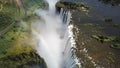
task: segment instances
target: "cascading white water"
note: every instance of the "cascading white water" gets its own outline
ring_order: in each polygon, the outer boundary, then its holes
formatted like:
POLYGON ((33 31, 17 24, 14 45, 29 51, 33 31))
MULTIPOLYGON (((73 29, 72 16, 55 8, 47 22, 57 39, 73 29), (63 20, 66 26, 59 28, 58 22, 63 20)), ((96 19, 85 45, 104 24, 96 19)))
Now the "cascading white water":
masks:
POLYGON ((32 27, 33 27, 32 31, 33 35, 36 39, 37 43, 36 49, 39 55, 44 58, 44 59, 47 64, 48 68, 75 68, 75 60, 74 60, 75 58, 72 53, 72 49, 71 49, 73 44, 71 43, 73 43, 71 38, 72 38, 70 34, 70 29, 73 28, 69 26, 70 20, 71 15, 70 12, 66 11, 65 12, 62 8, 60 14, 56 14, 55 9, 55 5, 57 1, 58 0, 47 0, 47 1, 49 4, 49 10, 45 10, 39 9, 34 12, 40 17, 40 20, 38 20, 32 23, 32 27))

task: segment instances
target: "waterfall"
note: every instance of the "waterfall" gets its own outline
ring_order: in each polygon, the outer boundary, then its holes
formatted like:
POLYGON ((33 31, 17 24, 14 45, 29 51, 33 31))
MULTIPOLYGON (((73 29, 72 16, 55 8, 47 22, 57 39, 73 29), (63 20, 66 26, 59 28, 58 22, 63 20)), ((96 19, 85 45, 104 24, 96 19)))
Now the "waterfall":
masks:
POLYGON ((37 15, 41 18, 40 19, 33 22, 32 25, 32 33, 35 38, 37 42, 37 44, 35 48, 36 49, 38 54, 44 59, 48 67, 49 68, 75 68, 76 62, 76 58, 74 54, 73 55, 73 50, 72 48, 75 43, 76 42, 73 42, 72 31, 73 25, 70 25, 70 21, 71 15, 70 11, 65 10, 61 8, 59 14, 56 13, 55 5, 57 1, 58 0, 46 0, 49 4, 49 9, 47 10, 39 9, 35 11, 36 15, 37 15))

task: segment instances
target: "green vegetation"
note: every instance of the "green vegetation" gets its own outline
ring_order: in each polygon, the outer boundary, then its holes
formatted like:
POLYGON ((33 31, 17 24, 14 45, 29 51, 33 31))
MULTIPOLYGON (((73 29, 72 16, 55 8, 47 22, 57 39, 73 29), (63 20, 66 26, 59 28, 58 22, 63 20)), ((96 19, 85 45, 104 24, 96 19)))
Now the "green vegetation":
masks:
POLYGON ((13 45, 18 38, 19 37, 21 36, 19 35, 26 34, 22 32, 22 33, 19 32, 23 31, 23 28, 19 27, 21 26, 16 25, 14 26, 9 30, 11 31, 6 32, 4 35, 0 36, 0 44, 1 42, 0 46, 1 50, 0 48, 0 53, 3 51, 5 51, 5 49, 11 47, 9 46, 13 46, 13 45))
POLYGON ((35 10, 40 8, 44 8, 48 6, 49 5, 42 0, 23 0, 23 4, 25 8, 27 15, 28 16, 32 15, 35 10))
MULTIPOLYGON (((0 0, 0 31, 4 30, 4 29, 14 22, 15 17, 17 13, 17 8, 16 5, 11 1, 10 3, 10 0, 6 1, 8 0, 0 0)), ((17 18, 17 17, 16 16, 16 18, 17 18)))
POLYGON ((116 39, 117 38, 113 36, 109 36, 97 35, 92 35, 91 37, 103 43, 104 42, 110 42, 116 39))
MULTIPOLYGON (((0 14, 1 12, 10 17, 13 19, 16 18, 14 17, 18 14, 18 10, 17 12, 18 8, 14 2, 9 0, 8 1, 0 0, 0 6, 1 4, 0 9, 0 14)), ((6 18, 6 20, 7 20, 7 19, 6 18)))
POLYGON ((101 42, 101 43, 106 42, 112 42, 114 44, 110 45, 111 48, 120 49, 120 38, 118 37, 113 36, 109 36, 97 35, 92 35, 91 37, 101 42))
POLYGON ((120 44, 116 43, 114 45, 113 43, 110 47, 117 49, 120 49, 120 44))
POLYGON ((120 24, 116 23, 110 18, 104 18, 103 21, 105 22, 109 22, 107 23, 114 27, 119 28, 120 28, 120 24))
POLYGON ((30 14, 32 15, 28 15, 26 18, 25 20, 24 18, 24 22, 29 22, 33 21, 37 19, 41 19, 39 17, 34 14, 30 14))
POLYGON ((10 68, 8 67, 12 68, 16 68, 20 67, 25 68, 23 67, 28 68, 32 65, 30 64, 34 65, 38 64, 40 66, 41 63, 44 67, 46 66, 43 59, 40 58, 42 57, 40 57, 35 53, 37 52, 31 51, 33 52, 23 53, 17 55, 15 54, 16 55, 11 55, 4 57, 0 58, 0 66, 3 68, 10 68), (28 67, 25 67, 26 66, 28 67))
POLYGON ((58 2, 56 5, 56 7, 61 8, 68 9, 72 9, 82 11, 89 11, 91 9, 88 5, 87 7, 86 5, 81 3, 82 4, 79 4, 71 2, 58 2))
POLYGON ((120 0, 98 0, 106 4, 111 4, 113 6, 117 6, 115 5, 119 6, 120 2, 120 0))
MULTIPOLYGON (((17 20, 21 20, 22 16, 21 14, 22 14, 21 10, 22 10, 15 2, 14 0, 0 0, 0 66, 2 68, 29 68, 30 65, 36 65, 36 64, 40 66, 45 66, 40 68, 46 68, 46 65, 43 59, 39 56, 38 55, 34 49, 33 48, 32 49, 33 45, 37 45, 35 43, 35 41, 29 33, 29 31, 25 25, 30 24, 28 23, 25 24, 19 23, 18 22, 13 24, 14 21, 17 20), (9 31, 5 29, 8 28, 9 30, 9 31), (11 28, 9 28, 7 27, 11 26, 11 28), (2 33, 4 32, 4 34, 1 34, 2 33), (12 24, 14 25, 11 25, 12 24), (24 26, 26 27, 23 27, 24 26)), ((28 4, 28 2, 26 2, 30 0, 26 0, 24 1, 24 5, 26 4, 27 6, 25 7, 28 14, 27 18, 25 19, 27 20, 21 21, 20 22, 28 21, 27 22, 35 17, 35 16, 31 14, 35 9, 42 7, 42 4, 38 7, 39 6, 35 4, 37 3, 32 4, 32 2, 33 0, 29 1, 31 2, 31 3, 28 4)), ((40 5, 41 1, 37 2, 40 5)), ((33 2, 39 1, 37 0, 33 2)))
POLYGON ((81 25, 86 26, 90 26, 94 27, 97 26, 101 26, 99 24, 93 23, 84 23, 81 25))
POLYGON ((20 26, 22 24, 18 23, 15 23, 15 24, 9 31, 4 34, 5 35, 0 36, 0 66, 3 68, 11 67, 12 68, 16 68, 26 66, 30 66, 32 64, 43 64, 45 67, 46 65, 43 59, 37 55, 35 50, 33 48, 32 50, 32 45, 35 45, 35 41, 34 40, 30 35, 27 29, 24 28, 20 26))
POLYGON ((103 21, 108 22, 112 22, 112 19, 110 18, 104 18, 103 21))
POLYGON ((115 23, 111 23, 112 26, 118 28, 120 28, 120 24, 115 23))
POLYGON ((81 27, 87 28, 85 27, 89 28, 93 28, 101 30, 105 29, 103 28, 105 27, 101 25, 96 23, 88 23, 84 22, 86 23, 81 23, 80 26, 81 27))
POLYGON ((6 14, 2 12, 0 12, 0 31, 1 31, 11 24, 12 22, 13 24, 13 19, 9 16, 6 14))
POLYGON ((108 55, 107 53, 106 57, 108 60, 108 61, 112 63, 115 62, 115 57, 113 52, 108 52, 108 55))

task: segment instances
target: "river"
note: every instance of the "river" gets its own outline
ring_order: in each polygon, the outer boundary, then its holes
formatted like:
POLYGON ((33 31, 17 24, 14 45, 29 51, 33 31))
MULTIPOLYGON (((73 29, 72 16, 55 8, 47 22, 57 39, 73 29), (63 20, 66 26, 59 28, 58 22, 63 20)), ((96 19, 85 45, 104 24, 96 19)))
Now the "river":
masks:
MULTIPOLYGON (((91 35, 99 35, 116 36, 120 37, 120 28, 115 27, 110 23, 114 24, 118 24, 120 25, 120 7, 117 3, 117 6, 114 2, 114 4, 112 4, 108 2, 104 2, 104 0, 74 0, 69 0, 69 1, 78 3, 82 3, 81 2, 91 7, 91 9, 90 11, 86 13, 87 12, 72 11, 72 18, 73 22, 77 29, 76 28, 74 32, 76 35, 77 49, 76 54, 79 58, 80 63, 81 61, 81 66, 84 68, 119 68, 120 66, 120 50, 118 49, 116 49, 110 48, 110 45, 115 42, 112 42, 102 43, 92 38, 91 39, 91 35), (108 18, 112 19, 112 22, 107 22, 103 21, 104 18, 108 18), (90 24, 95 24, 93 25, 88 25, 90 24), (76 33, 77 30, 77 35, 76 33)), ((118 43, 120 43, 119 41, 118 43)))

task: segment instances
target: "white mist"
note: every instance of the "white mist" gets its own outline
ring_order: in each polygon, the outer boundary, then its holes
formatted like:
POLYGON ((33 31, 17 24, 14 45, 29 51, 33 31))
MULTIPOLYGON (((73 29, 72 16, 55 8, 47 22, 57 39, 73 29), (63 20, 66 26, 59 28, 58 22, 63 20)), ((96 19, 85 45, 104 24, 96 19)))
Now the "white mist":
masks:
MULTIPOLYGON (((46 0, 49 4, 49 8, 48 10, 44 10, 40 9, 35 11, 35 12, 40 18, 40 20, 36 20, 36 21, 32 23, 32 31, 33 35, 35 38, 37 42, 37 44, 36 49, 39 55, 44 59, 46 63, 48 68, 63 68, 65 67, 64 62, 65 59, 64 58, 63 52, 65 48, 66 41, 64 37, 64 36, 67 31, 68 25, 70 21, 70 20, 71 15, 70 15, 69 11, 66 19, 68 20, 64 23, 63 22, 63 18, 62 14, 63 16, 62 11, 59 15, 55 13, 56 9, 55 10, 55 5, 57 1, 58 0, 46 0)), ((66 14, 65 11, 64 14, 66 14)))

